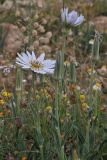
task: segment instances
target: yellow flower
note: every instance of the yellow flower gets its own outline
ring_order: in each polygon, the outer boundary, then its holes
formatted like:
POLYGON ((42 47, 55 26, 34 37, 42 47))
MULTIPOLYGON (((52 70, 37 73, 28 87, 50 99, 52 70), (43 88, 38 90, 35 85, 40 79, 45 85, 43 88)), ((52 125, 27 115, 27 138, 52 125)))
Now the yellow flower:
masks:
POLYGON ((51 113, 52 111, 52 107, 51 106, 47 106, 45 110, 46 112, 51 113))
POLYGON ((96 91, 101 91, 101 85, 102 87, 101 83, 97 82, 96 83, 93 87, 93 90, 96 91))
POLYGON ((99 87, 101 87, 101 83, 97 82, 96 81, 96 86, 99 87))
POLYGON ((67 99, 67 94, 63 94, 62 97, 65 99, 67 99))
POLYGON ((83 110, 87 110, 89 107, 87 103, 82 103, 82 105, 81 105, 83 110))
POLYGON ((5 103, 5 102, 2 98, 0 101, 0 105, 4 105, 5 103))
POLYGON ((65 103, 66 102, 68 98, 67 95, 68 94, 64 94, 62 95, 62 99, 65 103))
POLYGON ((80 101, 83 102, 84 102, 86 98, 85 95, 80 95, 80 101))
POLYGON ((66 113, 66 118, 68 121, 71 117, 70 113, 66 113))
POLYGON ((89 69, 87 71, 89 75, 94 74, 97 72, 93 69, 91 68, 87 68, 89 69))
POLYGON ((69 117, 71 116, 70 113, 66 113, 66 116, 69 117))
POLYGON ((46 98, 50 100, 51 99, 51 95, 49 93, 48 95, 47 93, 46 98))
POLYGON ((10 92, 4 91, 3 90, 1 94, 3 97, 10 98, 12 96, 10 92))
POLYGON ((4 115, 4 113, 2 112, 0 112, 0 117, 1 119, 4 115))

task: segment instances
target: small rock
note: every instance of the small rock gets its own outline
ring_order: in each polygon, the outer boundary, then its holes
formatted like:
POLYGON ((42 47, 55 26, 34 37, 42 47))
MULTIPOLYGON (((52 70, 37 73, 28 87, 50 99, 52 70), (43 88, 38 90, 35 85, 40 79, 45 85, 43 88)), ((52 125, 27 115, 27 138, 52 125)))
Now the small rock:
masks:
POLYGON ((29 42, 29 36, 26 36, 24 39, 24 44, 28 44, 29 42))
POLYGON ((26 32, 26 27, 24 26, 22 26, 21 29, 22 32, 26 32))
POLYGON ((44 33, 45 31, 45 30, 44 26, 40 25, 39 24, 38 30, 40 33, 44 33))
POLYGON ((39 47, 39 41, 37 39, 36 42, 35 40, 33 44, 35 49, 39 47))
POLYGON ((33 25, 34 29, 37 29, 39 27, 39 23, 37 22, 36 21, 33 25))
POLYGON ((49 44, 50 41, 49 38, 41 37, 40 36, 39 40, 41 44, 49 44))
POLYGON ((107 33, 107 16, 99 16, 95 18, 94 21, 94 25, 96 30, 98 30, 98 31, 103 33, 107 33))
POLYGON ((38 31, 34 30, 32 32, 32 36, 35 37, 36 37, 38 33, 36 32, 38 31))
POLYGON ((43 45, 45 46, 40 47, 41 50, 47 53, 51 53, 51 47, 47 45, 43 45))
POLYGON ((0 4, 0 10, 1 12, 5 12, 9 11, 13 9, 13 1, 6 0, 1 6, 0 4))
POLYGON ((23 35, 17 26, 12 24, 6 23, 2 23, 0 26, 2 27, 4 31, 4 35, 6 35, 5 38, 3 52, 4 50, 4 54, 5 52, 12 53, 16 54, 17 52, 21 47, 23 43, 24 36, 23 35))
POLYGON ((47 21, 44 17, 42 20, 42 24, 45 25, 47 24, 47 21))
POLYGON ((52 32, 47 32, 46 35, 46 37, 50 39, 52 36, 52 32))

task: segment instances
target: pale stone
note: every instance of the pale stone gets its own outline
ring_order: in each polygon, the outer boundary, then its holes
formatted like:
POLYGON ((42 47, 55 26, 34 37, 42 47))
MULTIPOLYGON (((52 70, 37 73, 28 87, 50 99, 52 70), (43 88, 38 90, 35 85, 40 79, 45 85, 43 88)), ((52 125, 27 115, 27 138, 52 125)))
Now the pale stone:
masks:
POLYGON ((21 47, 23 43, 24 37, 19 28, 15 25, 7 23, 2 23, 0 26, 2 27, 4 31, 4 36, 6 33, 6 36, 4 42, 4 46, 3 50, 5 54, 7 52, 10 53, 14 53, 14 56, 21 47))
POLYGON ((40 36, 39 40, 41 44, 49 44, 50 41, 49 38, 41 37, 40 36))

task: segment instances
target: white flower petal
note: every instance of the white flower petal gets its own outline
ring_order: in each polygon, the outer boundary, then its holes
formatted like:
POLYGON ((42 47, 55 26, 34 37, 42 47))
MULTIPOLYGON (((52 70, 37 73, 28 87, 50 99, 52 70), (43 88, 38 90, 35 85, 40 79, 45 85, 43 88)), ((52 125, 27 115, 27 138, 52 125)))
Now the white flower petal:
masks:
POLYGON ((54 69, 46 68, 44 68, 44 70, 46 73, 53 74, 54 73, 54 69))
POLYGON ((26 66, 28 68, 29 68, 31 67, 25 64, 19 63, 21 62, 17 62, 15 63, 21 66, 21 67, 26 66))
POLYGON ((27 50, 26 53, 28 55, 29 59, 30 62, 32 60, 32 56, 27 50))
POLYGON ((18 57, 22 60, 23 60, 23 56, 21 54, 17 53, 18 57))
POLYGON ((26 55, 28 54, 22 53, 23 59, 25 62, 29 62, 30 61, 28 56, 26 55))
POLYGON ((34 52, 32 50, 32 58, 35 62, 36 61, 36 57, 34 52))
POLYGON ((69 22, 72 26, 74 24, 78 17, 78 13, 77 12, 73 10, 73 11, 68 14, 68 20, 67 18, 68 24, 69 22))
POLYGON ((44 60, 43 63, 44 66, 49 67, 55 67, 56 60, 44 60))
POLYGON ((26 64, 26 62, 17 57, 16 59, 16 63, 17 61, 21 63, 26 64))
POLYGON ((37 59, 38 62, 43 62, 45 57, 45 53, 42 53, 37 59))
POLYGON ((25 65, 26 66, 22 66, 23 69, 30 69, 30 67, 25 65))
POLYGON ((84 16, 80 15, 77 19, 74 24, 76 26, 81 24, 84 20, 84 16))
POLYGON ((42 69, 40 70, 33 70, 34 72, 42 74, 46 74, 46 72, 42 69))
POLYGON ((29 63, 29 60, 27 55, 25 58, 24 52, 22 55, 18 54, 19 57, 15 59, 17 60, 24 63, 29 63))

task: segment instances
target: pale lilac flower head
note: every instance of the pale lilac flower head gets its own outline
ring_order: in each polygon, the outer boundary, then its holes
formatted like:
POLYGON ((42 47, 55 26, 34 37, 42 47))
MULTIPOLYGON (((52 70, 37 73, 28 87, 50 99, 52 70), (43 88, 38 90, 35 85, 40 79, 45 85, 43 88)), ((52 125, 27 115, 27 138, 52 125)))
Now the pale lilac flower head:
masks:
POLYGON ((34 72, 42 74, 50 74, 54 73, 54 70, 56 61, 54 60, 49 60, 51 59, 46 60, 44 59, 45 57, 45 53, 42 53, 37 59, 35 54, 33 51, 31 55, 27 50, 26 53, 19 54, 18 52, 18 57, 16 59, 16 63, 21 66, 21 68, 25 69, 29 69, 33 71, 34 72))
POLYGON ((73 26, 77 26, 81 24, 81 22, 82 24, 84 20, 84 16, 82 15, 78 15, 78 14, 74 9, 72 12, 68 13, 68 8, 65 8, 61 10, 61 18, 62 22, 64 22, 73 26))

